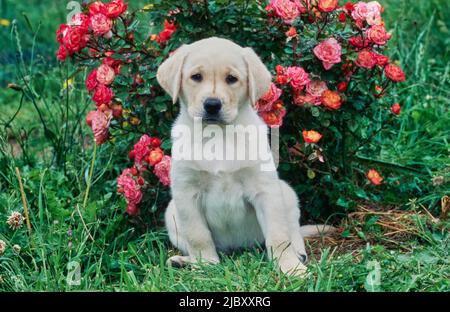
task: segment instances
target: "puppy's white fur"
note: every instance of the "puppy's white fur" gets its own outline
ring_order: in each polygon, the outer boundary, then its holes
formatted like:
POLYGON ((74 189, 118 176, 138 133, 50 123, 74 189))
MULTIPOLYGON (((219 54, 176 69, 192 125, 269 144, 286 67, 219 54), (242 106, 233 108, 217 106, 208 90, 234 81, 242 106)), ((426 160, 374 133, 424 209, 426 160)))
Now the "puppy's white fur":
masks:
MULTIPOLYGON (((329 231, 331 227, 299 227, 300 213, 297 196, 290 186, 278 178, 276 171, 261 171, 261 164, 267 164, 267 160, 257 159, 231 160, 180 160, 175 158, 172 163, 171 174, 172 199, 165 214, 165 220, 171 242, 182 251, 183 256, 170 257, 169 263, 179 266, 200 261, 215 263, 219 262, 217 251, 224 251, 261 244, 265 244, 269 257, 275 260, 283 272, 300 275, 305 272, 306 253, 302 233, 314 234, 329 231)), ((180 114, 175 123, 172 134, 173 141, 187 140, 184 144, 193 144, 190 138, 181 136, 174 132, 177 126, 183 125, 194 132, 194 118, 203 116, 203 101, 210 96, 220 98, 223 104, 222 115, 224 124, 233 125, 266 127, 252 106, 269 88, 272 76, 252 49, 241 47, 228 40, 217 38, 209 38, 182 47, 164 62, 158 70, 157 78, 162 87, 170 94, 175 102, 180 98, 180 114), (232 85, 225 83, 225 77, 230 74, 238 78, 238 82, 232 85), (204 79, 200 84, 189 78, 196 73, 201 73, 204 79)), ((246 149, 250 146, 245 132, 237 131, 234 136, 244 140, 246 149)), ((227 140, 223 140, 223 150, 229 148, 227 140)), ((263 144, 270 148, 266 134, 263 144)))

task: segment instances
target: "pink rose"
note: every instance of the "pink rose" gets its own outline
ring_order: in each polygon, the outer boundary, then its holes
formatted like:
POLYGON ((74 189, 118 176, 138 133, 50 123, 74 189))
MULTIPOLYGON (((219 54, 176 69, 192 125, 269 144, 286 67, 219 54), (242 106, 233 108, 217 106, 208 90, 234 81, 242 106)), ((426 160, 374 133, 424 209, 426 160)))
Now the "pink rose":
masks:
POLYGON ((269 9, 273 10, 277 16, 284 20, 285 24, 292 24, 294 20, 300 16, 299 6, 294 3, 293 1, 289 0, 271 0, 270 4, 269 5, 269 9))
POLYGON ((370 25, 378 25, 382 22, 381 18, 381 14, 382 6, 376 1, 372 1, 368 3, 363 2, 359 2, 354 5, 354 9, 352 12, 352 17, 357 21, 361 22, 366 21, 370 25))
POLYGON ((366 18, 366 22, 370 25, 381 25, 382 23, 381 13, 382 11, 382 6, 376 1, 372 1, 367 3, 367 8, 368 12, 366 18))
POLYGON ((390 39, 390 35, 386 32, 385 27, 381 25, 374 25, 367 29, 365 33, 367 38, 372 42, 378 45, 384 45, 390 39))
POLYGON ((277 87, 273 82, 270 87, 268 92, 258 101, 257 102, 255 106, 258 112, 259 111, 268 111, 272 110, 272 107, 275 102, 279 99, 282 93, 282 90, 277 87))
POLYGON ((310 95, 314 97, 321 97, 324 91, 328 90, 328 88, 326 82, 318 80, 312 80, 306 87, 306 92, 310 95))
POLYGON ((127 168, 122 173, 117 179, 117 183, 118 191, 123 194, 128 204, 127 209, 127 213, 130 215, 136 215, 140 212, 137 205, 141 202, 142 198, 142 193, 139 186, 136 182, 132 174, 131 169, 127 168))
POLYGON ((90 25, 95 35, 109 35, 107 34, 111 31, 112 25, 112 20, 103 14, 101 12, 90 17, 90 25))
POLYGON ((115 72, 113 68, 105 64, 101 64, 97 70, 97 73, 96 78, 99 83, 106 85, 110 85, 113 81, 115 77, 115 72))
POLYGON ((337 40, 333 38, 328 38, 316 46, 313 51, 317 58, 321 60, 325 69, 329 70, 333 65, 341 62, 341 47, 337 40))
POLYGON ((112 118, 112 111, 108 110, 104 112, 99 110, 88 113, 86 117, 87 122, 91 124, 91 128, 94 135, 95 141, 97 145, 101 145, 108 139, 109 135, 108 129, 109 129, 110 122, 112 118))
POLYGON ((91 72, 88 76, 86 82, 86 88, 88 89, 89 93, 92 93, 94 91, 98 84, 97 77, 97 69, 95 69, 91 71, 91 72))
POLYGON ((304 69, 300 67, 293 66, 291 67, 286 68, 285 74, 288 78, 292 87, 296 90, 298 91, 303 89, 305 85, 306 85, 310 82, 309 75, 304 69))
POLYGON ((356 65, 362 68, 370 69, 374 67, 377 63, 377 58, 376 53, 373 52, 368 50, 364 50, 358 53, 358 55, 356 62, 355 60, 356 65))
POLYGON ((171 182, 170 177, 171 161, 171 157, 166 155, 165 155, 160 162, 155 165, 154 170, 154 174, 159 178, 161 183, 166 186, 169 186, 171 182))

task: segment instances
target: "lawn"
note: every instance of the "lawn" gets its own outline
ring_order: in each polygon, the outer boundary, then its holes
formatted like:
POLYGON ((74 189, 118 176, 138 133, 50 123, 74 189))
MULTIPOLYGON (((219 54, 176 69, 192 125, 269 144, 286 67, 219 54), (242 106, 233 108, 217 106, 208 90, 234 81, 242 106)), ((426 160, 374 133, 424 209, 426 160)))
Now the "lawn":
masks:
MULTIPOLYGON (((408 83, 396 93, 396 101, 402 104, 402 112, 395 123, 396 131, 382 131, 375 140, 382 150, 375 158, 380 161, 415 170, 418 175, 403 186, 411 195, 399 202, 389 197, 384 203, 361 202, 356 209, 335 220, 344 231, 334 237, 307 241, 311 254, 308 275, 302 279, 283 276, 267 258, 263 249, 246 250, 223 256, 221 264, 187 269, 176 269, 165 266, 166 258, 178 252, 170 245, 159 213, 155 213, 140 222, 131 221, 124 213, 125 202, 117 196, 115 180, 122 169, 114 165, 118 149, 115 145, 99 147, 94 158, 92 136, 83 119, 90 106, 82 75, 66 80, 73 67, 57 63, 55 32, 60 23, 64 23, 67 11, 64 5, 51 0, 0 0, 0 40, 5 43, 0 55, 0 237, 6 244, 6 251, 0 258, 0 291, 62 291, 85 290, 108 291, 450 291, 449 225, 444 197, 449 195, 450 185, 449 139, 450 135, 450 3, 446 0, 413 1, 409 0, 379 0, 386 8, 386 28, 393 33, 390 56, 400 60, 408 76, 408 83), (24 207, 15 167, 20 170, 30 219, 29 235, 25 225, 14 231, 6 222, 13 211, 23 212, 24 207), (32 91, 25 97, 15 89, 30 86, 32 91), (385 214, 389 210, 399 214, 397 219, 385 214), (6 87, 12 82, 18 87, 6 87), (93 183, 88 184, 90 173, 93 183)), ((151 210, 161 212, 168 199, 156 196, 151 210)), ((130 1, 132 8, 142 7, 148 1, 130 1)))

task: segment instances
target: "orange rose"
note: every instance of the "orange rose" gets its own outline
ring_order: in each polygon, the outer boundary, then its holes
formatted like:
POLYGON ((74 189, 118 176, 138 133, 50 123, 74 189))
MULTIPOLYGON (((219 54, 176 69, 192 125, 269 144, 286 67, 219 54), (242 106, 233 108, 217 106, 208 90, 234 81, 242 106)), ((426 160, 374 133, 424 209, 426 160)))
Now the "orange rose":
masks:
POLYGON ((372 184, 376 185, 380 185, 382 183, 383 179, 379 173, 375 170, 374 169, 370 169, 367 173, 367 177, 370 181, 372 184))
POLYGON ((340 96, 337 92, 329 90, 327 90, 323 92, 322 97, 322 101, 323 105, 329 108, 334 110, 338 110, 341 106, 342 102, 342 100, 340 96))
POLYGON ((338 5, 338 0, 319 0, 318 3, 318 7, 321 12, 331 12, 335 10, 338 5))
POLYGON ((164 156, 164 152, 158 147, 158 148, 153 149, 149 154, 146 160, 152 166, 156 165, 158 163, 162 160, 164 156))
POLYGON ((322 136, 319 132, 312 130, 309 131, 305 130, 302 132, 303 136, 303 137, 306 143, 317 143, 322 137, 322 136))

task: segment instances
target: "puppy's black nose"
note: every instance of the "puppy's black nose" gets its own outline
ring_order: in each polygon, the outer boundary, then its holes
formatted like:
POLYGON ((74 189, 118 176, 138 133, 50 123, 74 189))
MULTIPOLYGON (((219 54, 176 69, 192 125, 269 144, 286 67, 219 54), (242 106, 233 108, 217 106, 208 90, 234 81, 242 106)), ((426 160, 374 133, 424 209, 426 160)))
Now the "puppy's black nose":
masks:
POLYGON ((207 98, 204 102, 204 109, 208 115, 217 115, 217 113, 221 110, 222 104, 221 100, 217 98, 207 98))

